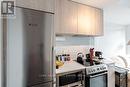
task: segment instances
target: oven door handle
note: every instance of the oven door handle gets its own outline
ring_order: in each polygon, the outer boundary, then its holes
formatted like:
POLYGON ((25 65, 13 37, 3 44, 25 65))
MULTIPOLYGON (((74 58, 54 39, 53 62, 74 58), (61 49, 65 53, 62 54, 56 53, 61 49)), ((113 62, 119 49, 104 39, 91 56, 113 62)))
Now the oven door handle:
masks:
POLYGON ((90 78, 98 77, 99 76, 107 74, 107 72, 106 72, 104 73, 103 73, 95 75, 90 76, 90 78))

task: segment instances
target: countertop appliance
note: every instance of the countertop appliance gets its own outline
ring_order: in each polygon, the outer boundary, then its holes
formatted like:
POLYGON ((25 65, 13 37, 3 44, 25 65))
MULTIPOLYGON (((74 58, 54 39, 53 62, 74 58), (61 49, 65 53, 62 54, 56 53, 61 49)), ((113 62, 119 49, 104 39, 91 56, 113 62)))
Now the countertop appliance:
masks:
POLYGON ((108 70, 107 65, 105 64, 91 65, 90 62, 88 62, 85 58, 83 65, 86 66, 86 70, 85 83, 85 87, 97 87, 98 84, 98 87, 108 87, 108 82, 107 80, 108 76, 108 72, 107 74, 108 70))
POLYGON ((83 53, 78 53, 77 56, 77 62, 81 64, 83 64, 83 57, 84 57, 83 53))
POLYGON ((7 83, 11 84, 11 85, 7 87, 52 87, 53 85, 53 61, 53 34, 53 13, 48 13, 46 12, 29 9, 24 8, 16 7, 16 17, 12 19, 11 18, 7 19, 7 60, 10 65, 6 65, 9 67, 7 67, 12 76, 13 80, 7 79, 7 83), (14 75, 16 71, 18 75, 14 75), (9 60, 13 60, 12 61, 8 61, 9 60), (19 83, 16 82, 19 81, 19 83), (16 83, 18 84, 13 84, 16 83))
POLYGON ((72 73, 70 73, 63 75, 59 76, 59 86, 57 84, 57 87, 80 87, 84 87, 84 80, 85 82, 84 74, 84 70, 78 70, 80 71, 76 71, 72 73))
POLYGON ((85 85, 85 75, 86 67, 85 67, 79 63, 75 61, 67 61, 69 62, 65 62, 63 66, 58 69, 56 69, 56 87, 84 87, 85 85))
POLYGON ((99 58, 97 59, 103 59, 102 56, 102 52, 100 51, 95 51, 95 56, 99 58))

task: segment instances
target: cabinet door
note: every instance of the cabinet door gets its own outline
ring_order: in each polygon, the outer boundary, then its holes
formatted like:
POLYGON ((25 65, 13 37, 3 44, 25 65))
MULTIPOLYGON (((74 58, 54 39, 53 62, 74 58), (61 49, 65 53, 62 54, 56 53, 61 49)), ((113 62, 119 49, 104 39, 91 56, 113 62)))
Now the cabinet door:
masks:
POLYGON ((78 33, 81 34, 88 35, 92 35, 94 30, 95 22, 94 24, 95 20, 94 22, 95 14, 95 9, 91 7, 80 4, 78 6, 78 33))
POLYGON ((78 33, 81 34, 85 35, 96 36, 103 35, 103 11, 100 9, 92 7, 79 4, 78 7, 78 33))
POLYGON ((90 32, 85 32, 89 35, 95 36, 96 34, 95 30, 96 32, 97 30, 95 24, 96 26, 96 21, 95 23, 96 19, 95 9, 96 8, 92 7, 90 9, 90 24, 91 22, 90 27, 91 32, 89 33, 90 32))
POLYGON ((40 10, 48 12, 53 12, 54 8, 53 10, 54 6, 54 1, 56 0, 17 0, 16 3, 16 5, 22 7, 29 8, 37 10, 40 10))
POLYGON ((54 19, 58 22, 60 23, 56 25, 60 26, 56 28, 56 33, 61 34, 76 34, 77 32, 77 4, 68 0, 57 0, 58 5, 56 9, 57 14, 56 12, 57 18, 58 19, 54 19))
POLYGON ((103 35, 103 10, 99 9, 95 9, 95 35, 100 36, 98 35, 103 35))

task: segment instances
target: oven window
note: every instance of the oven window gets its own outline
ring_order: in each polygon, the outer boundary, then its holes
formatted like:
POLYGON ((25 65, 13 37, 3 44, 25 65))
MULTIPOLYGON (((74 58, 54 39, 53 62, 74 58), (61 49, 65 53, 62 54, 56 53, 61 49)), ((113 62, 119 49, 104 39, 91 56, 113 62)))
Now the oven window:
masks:
POLYGON ((107 75, 99 75, 101 76, 97 76, 90 78, 90 87, 107 87, 107 75))

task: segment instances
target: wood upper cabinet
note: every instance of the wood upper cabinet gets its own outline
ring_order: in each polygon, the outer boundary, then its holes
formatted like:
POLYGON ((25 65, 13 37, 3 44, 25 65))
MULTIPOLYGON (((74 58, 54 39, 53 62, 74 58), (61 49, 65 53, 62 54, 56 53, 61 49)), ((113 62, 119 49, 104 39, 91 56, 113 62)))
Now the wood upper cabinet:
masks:
POLYGON ((95 35, 99 36, 104 34, 103 27, 103 10, 99 9, 95 9, 95 35))
POLYGON ((103 35, 103 11, 100 9, 93 7, 77 3, 73 2, 69 0, 56 0, 55 8, 56 6, 55 13, 55 28, 56 34, 61 34, 78 35, 94 36, 98 36, 103 35))
POLYGON ((82 35, 82 34, 85 35, 94 36, 98 36, 103 35, 103 11, 100 9, 88 6, 87 6, 80 4, 78 6, 78 33, 82 35))
POLYGON ((93 35, 93 30, 94 32, 95 26, 94 27, 95 24, 95 20, 94 22, 95 18, 95 9, 91 7, 80 4, 78 6, 78 34, 89 35, 93 35))
POLYGON ((55 23, 56 21, 55 25, 56 23, 56 27, 55 30, 56 28, 56 33, 59 34, 77 34, 78 30, 77 29, 77 3, 74 3, 69 0, 56 0, 56 4, 55 7, 56 5, 55 14, 55 23))
POLYGON ((54 10, 54 1, 56 0, 16 0, 16 6, 27 8, 38 10, 49 12, 52 12, 53 14, 54 10))

